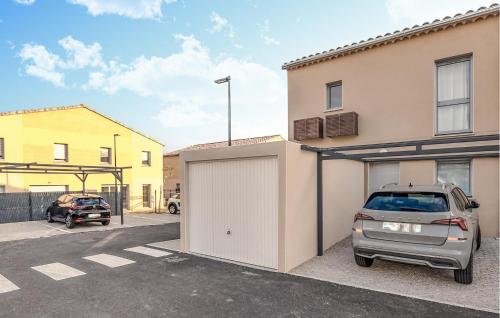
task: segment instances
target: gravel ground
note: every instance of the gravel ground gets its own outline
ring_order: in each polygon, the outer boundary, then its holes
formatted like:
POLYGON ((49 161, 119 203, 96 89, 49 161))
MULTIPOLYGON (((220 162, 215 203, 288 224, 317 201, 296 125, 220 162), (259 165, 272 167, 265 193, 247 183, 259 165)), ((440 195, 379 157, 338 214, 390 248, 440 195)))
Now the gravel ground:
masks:
POLYGON ((293 270, 292 274, 358 287, 412 297, 459 306, 495 312, 499 312, 499 241, 491 238, 483 238, 482 245, 479 251, 474 255, 474 282, 470 285, 464 285, 455 283, 452 270, 440 270, 419 266, 376 260, 371 268, 363 268, 356 265, 354 261, 350 237, 338 243, 331 248, 321 257, 316 257, 293 270))

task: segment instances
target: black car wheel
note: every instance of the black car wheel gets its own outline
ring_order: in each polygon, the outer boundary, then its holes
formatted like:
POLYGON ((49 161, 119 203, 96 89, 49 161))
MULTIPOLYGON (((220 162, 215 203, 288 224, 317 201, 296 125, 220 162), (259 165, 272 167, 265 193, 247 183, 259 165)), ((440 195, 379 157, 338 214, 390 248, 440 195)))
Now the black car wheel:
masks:
POLYGON ((476 250, 480 250, 479 249, 481 245, 481 230, 479 226, 478 227, 477 239, 476 246, 476 250))
POLYGON ((52 223, 55 221, 52 219, 52 215, 50 211, 47 211, 47 221, 48 223, 52 223))
POLYGON ((168 208, 170 214, 176 214, 177 212, 177 208, 175 204, 170 204, 168 208))
POLYGON ((457 283, 466 284, 471 284, 473 280, 473 255, 471 251, 469 262, 466 268, 464 269, 460 269, 454 270, 454 278, 457 283))
POLYGON ((110 224, 110 223, 109 219, 108 221, 103 221, 100 223, 104 226, 106 226, 110 224))
POLYGON ((358 266, 365 267, 370 267, 373 263, 373 259, 360 256, 355 254, 354 257, 355 257, 355 261, 358 266))
POLYGON ((69 214, 67 214, 65 220, 66 227, 70 229, 74 228, 75 224, 73 219, 71 215, 69 214))

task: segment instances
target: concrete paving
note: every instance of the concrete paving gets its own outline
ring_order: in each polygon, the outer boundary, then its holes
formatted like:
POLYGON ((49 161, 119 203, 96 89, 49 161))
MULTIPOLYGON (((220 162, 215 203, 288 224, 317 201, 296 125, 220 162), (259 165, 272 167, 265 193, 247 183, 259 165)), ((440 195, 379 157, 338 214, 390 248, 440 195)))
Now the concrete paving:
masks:
POLYGON ((140 253, 129 252, 125 249, 179 238, 179 223, 161 225, 118 229, 114 231, 97 231, 29 240, 22 240, 0 243, 0 275, 20 289, 0 293, 0 318, 45 317, 370 317, 497 317, 495 314, 336 284, 302 277, 255 269, 186 254, 176 253, 162 257, 154 257, 140 253), (31 267, 59 263, 86 274, 57 281, 31 269, 31 267), (113 268, 82 258, 102 254, 123 258, 136 262, 113 268))
POLYGON ((352 286, 439 302, 459 306, 490 311, 498 313, 499 307, 499 241, 491 238, 483 238, 481 249, 474 256, 474 282, 470 285, 457 284, 454 280, 453 271, 447 270, 432 269, 427 267, 375 260, 372 266, 368 268, 359 267, 355 263, 350 238, 347 238, 326 251, 324 256, 314 258, 292 271, 293 274, 352 286))
POLYGON ((112 216, 111 222, 108 226, 104 226, 99 223, 90 223, 78 225, 72 229, 67 229, 64 223, 49 223, 46 221, 35 221, 0 224, 0 242, 26 239, 33 238, 40 238, 73 233, 96 231, 102 231, 118 229, 126 227, 132 227, 164 224, 180 222, 180 214, 173 215, 168 213, 157 214, 151 213, 128 213, 124 215, 124 224, 122 227, 120 216, 112 216))

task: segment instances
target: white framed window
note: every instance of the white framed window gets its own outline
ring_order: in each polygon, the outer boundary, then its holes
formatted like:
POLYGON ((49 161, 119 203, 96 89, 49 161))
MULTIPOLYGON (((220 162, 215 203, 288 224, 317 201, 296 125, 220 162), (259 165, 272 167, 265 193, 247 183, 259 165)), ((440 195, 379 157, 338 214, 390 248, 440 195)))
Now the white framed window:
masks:
POLYGON ((339 81, 327 84, 327 110, 341 109, 342 107, 342 82, 340 81, 339 81))
POLYGON ((4 141, 4 138, 0 138, 0 159, 5 159, 4 141))
POLYGON ((142 151, 141 155, 141 159, 142 165, 147 166, 151 166, 151 152, 149 151, 142 151))
POLYGON ((151 207, 151 184, 143 184, 143 207, 151 207))
POLYGON ((63 161, 67 162, 68 160, 68 144, 56 143, 54 145, 54 160, 57 161, 63 161))
POLYGON ((469 196, 471 195, 471 160, 457 160, 453 161, 437 161, 437 183, 452 183, 456 185, 461 188, 464 193, 469 196))
POLYGON ((111 163, 111 161, 112 153, 111 148, 105 147, 101 147, 100 150, 100 162, 103 163, 111 163))
POLYGON ((471 89, 471 56, 456 58, 436 62, 437 102, 436 106, 437 110, 436 116, 437 120, 437 134, 445 134, 469 132, 472 130, 471 89))

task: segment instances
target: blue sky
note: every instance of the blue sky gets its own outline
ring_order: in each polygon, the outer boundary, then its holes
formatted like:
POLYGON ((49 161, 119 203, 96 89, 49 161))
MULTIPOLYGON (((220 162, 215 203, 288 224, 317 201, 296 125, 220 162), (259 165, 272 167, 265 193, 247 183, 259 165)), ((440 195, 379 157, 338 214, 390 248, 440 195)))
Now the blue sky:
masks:
POLYGON ((163 142, 168 151, 196 143, 224 140, 226 136, 226 88, 213 83, 213 79, 232 75, 233 117, 233 138, 271 134, 287 135, 286 73, 280 69, 284 62, 309 54, 319 52, 437 18, 489 5, 493 1, 473 0, 431 0, 289 1, 225 0, 215 1, 195 0, 1 0, 0 5, 0 111, 78 104, 83 103, 163 142))

